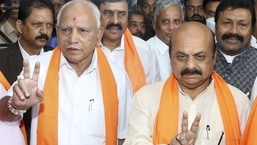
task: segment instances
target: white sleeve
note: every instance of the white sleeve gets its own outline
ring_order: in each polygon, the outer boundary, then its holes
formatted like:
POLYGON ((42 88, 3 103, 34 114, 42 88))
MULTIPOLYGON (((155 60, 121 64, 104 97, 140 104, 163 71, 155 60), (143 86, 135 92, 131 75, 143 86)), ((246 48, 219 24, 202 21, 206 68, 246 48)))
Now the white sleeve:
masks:
POLYGON ((257 95, 257 76, 254 82, 254 84, 252 88, 251 97, 251 103, 253 103, 257 95))

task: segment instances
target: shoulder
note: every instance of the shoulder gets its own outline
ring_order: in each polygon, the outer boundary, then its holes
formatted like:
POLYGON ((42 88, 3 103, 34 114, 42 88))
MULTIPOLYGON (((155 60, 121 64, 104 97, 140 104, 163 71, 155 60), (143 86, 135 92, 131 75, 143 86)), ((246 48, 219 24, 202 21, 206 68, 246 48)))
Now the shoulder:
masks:
POLYGON ((164 85, 166 81, 162 81, 155 83, 146 85, 137 91, 134 96, 140 98, 142 98, 142 100, 149 99, 155 99, 153 100, 160 98, 162 91, 164 85))
POLYGON ((229 84, 228 85, 228 86, 233 96, 237 107, 239 108, 242 107, 240 108, 250 107, 250 101, 247 96, 247 95, 242 92, 242 91, 235 87, 229 84))

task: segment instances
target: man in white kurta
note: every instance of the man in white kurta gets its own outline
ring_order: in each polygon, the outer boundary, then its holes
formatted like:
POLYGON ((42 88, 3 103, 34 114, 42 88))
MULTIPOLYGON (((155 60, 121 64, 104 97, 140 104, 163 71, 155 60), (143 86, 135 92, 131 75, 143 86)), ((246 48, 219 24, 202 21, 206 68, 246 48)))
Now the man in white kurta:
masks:
POLYGON ((176 29, 171 40, 172 45, 171 52, 171 61, 172 73, 168 79, 162 82, 146 86, 140 90, 134 95, 129 119, 128 134, 124 145, 150 145, 157 144, 188 145, 192 144, 199 145, 214 145, 239 144, 240 138, 244 130, 246 122, 250 109, 250 102, 246 95, 238 89, 228 84, 213 70, 215 65, 217 49, 214 45, 214 38, 209 28, 202 24, 197 22, 186 22, 176 29), (176 137, 176 133, 187 137, 184 138, 176 137), (183 116, 185 111, 188 115, 188 117, 183 116), (201 121, 195 121, 195 119, 201 121))
MULTIPOLYGON (((209 86, 193 100, 179 88, 179 118, 178 131, 181 132, 181 121, 183 112, 186 111, 188 112, 189 122, 188 121, 190 127, 197 113, 201 113, 201 118, 199 127, 198 131, 198 137, 195 143, 197 145, 217 145, 221 136, 221 135, 224 130, 221 116, 214 87, 213 80, 209 86), (210 127, 210 131, 205 130, 208 124, 210 127), (209 140, 207 134, 209 134, 209 140)), ((158 83, 147 86, 142 89, 134 95, 129 120, 129 130, 125 145, 153 145, 152 137, 154 124, 157 112, 159 108, 160 97, 163 89, 164 81, 158 83)), ((240 119, 241 133, 243 132, 247 119, 247 117, 250 111, 250 104, 246 95, 234 87, 229 85, 229 89, 230 89, 234 97, 238 112, 238 115, 240 119)), ((226 139, 224 135, 222 141, 220 145, 226 145, 226 139)))

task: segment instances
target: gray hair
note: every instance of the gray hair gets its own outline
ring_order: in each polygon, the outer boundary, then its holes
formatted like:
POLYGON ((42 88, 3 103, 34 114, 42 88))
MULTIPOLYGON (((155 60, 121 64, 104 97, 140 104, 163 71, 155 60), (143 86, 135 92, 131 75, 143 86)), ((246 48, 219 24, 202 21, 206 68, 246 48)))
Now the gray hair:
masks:
POLYGON ((180 8, 182 16, 182 20, 184 21, 184 16, 185 12, 183 3, 180 2, 180 0, 158 0, 154 8, 153 17, 154 21, 158 20, 157 19, 157 15, 158 16, 161 9, 166 8, 170 6, 174 6, 178 5, 180 8))
POLYGON ((64 8, 65 9, 70 5, 77 3, 79 3, 87 7, 85 8, 88 9, 88 8, 92 10, 91 11, 95 17, 97 22, 97 27, 99 28, 101 24, 100 17, 100 12, 98 8, 93 2, 86 0, 73 0, 71 1, 70 1, 64 4, 60 10, 57 16, 57 25, 59 25, 61 16, 62 16, 64 8))

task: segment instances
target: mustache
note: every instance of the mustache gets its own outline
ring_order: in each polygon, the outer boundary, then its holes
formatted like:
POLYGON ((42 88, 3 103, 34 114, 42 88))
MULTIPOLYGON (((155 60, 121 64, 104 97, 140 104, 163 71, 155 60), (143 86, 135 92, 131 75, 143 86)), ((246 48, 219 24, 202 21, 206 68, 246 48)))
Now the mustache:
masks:
POLYGON ((222 37, 222 41, 223 40, 231 38, 235 38, 239 40, 241 42, 245 41, 244 40, 244 39, 241 35, 237 34, 229 33, 228 34, 224 34, 222 37))
POLYGON ((42 39, 49 40, 49 39, 48 35, 44 34, 42 34, 38 36, 37 35, 35 39, 42 39))
POLYGON ((205 24, 206 24, 206 19, 202 16, 198 14, 194 14, 191 18, 191 20, 205 24))
POLYGON ((119 24, 118 24, 111 23, 107 25, 106 28, 107 30, 113 28, 111 27, 116 27, 120 30, 122 30, 122 26, 119 24))
POLYGON ((189 69, 187 68, 181 71, 181 76, 186 75, 190 75, 197 74, 202 75, 202 72, 200 70, 196 69, 189 69))

